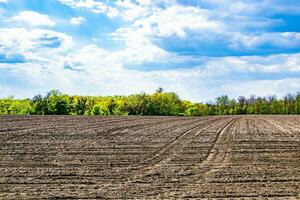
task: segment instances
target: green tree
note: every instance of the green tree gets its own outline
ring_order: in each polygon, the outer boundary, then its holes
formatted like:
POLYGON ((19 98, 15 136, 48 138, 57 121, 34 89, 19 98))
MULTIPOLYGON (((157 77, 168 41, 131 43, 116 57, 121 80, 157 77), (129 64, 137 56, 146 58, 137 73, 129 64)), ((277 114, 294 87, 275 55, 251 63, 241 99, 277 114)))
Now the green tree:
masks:
POLYGON ((83 115, 85 113, 86 107, 87 97, 75 96, 73 97, 71 103, 72 101, 70 108, 71 106, 71 112, 76 115, 83 115))
POLYGON ((126 98, 123 107, 124 105, 124 111, 125 109, 127 113, 128 112, 129 115, 148 115, 148 103, 150 100, 149 96, 144 93, 140 93, 142 94, 137 94, 131 95, 126 98))
POLYGON ((10 114, 19 115, 27 115, 32 114, 34 109, 33 108, 31 105, 31 101, 29 100, 13 100, 11 103, 10 108, 9 106, 10 114))
POLYGON ((243 96, 239 96, 238 98, 238 102, 239 106, 238 109, 237 114, 247 114, 247 99, 243 96))
POLYGON ((180 110, 180 104, 181 102, 177 94, 173 93, 159 93, 157 92, 152 95, 149 98, 148 107, 147 105, 148 112, 146 112, 150 115, 178 115, 178 114, 180 110))
POLYGON ((220 115, 224 115, 229 114, 229 110, 228 107, 229 109, 230 100, 228 96, 226 95, 221 96, 216 98, 216 103, 219 116, 220 115))
POLYGON ((161 87, 154 93, 149 95, 144 93, 127 96, 109 96, 105 97, 97 96, 71 96, 64 94, 57 90, 53 90, 47 93, 45 97, 41 95, 37 95, 30 99, 15 99, 11 97, 0 99, 0 114, 12 114, 16 115, 21 114, 42 114, 87 115, 159 115, 194 116, 217 115, 256 114, 300 114, 300 92, 295 95, 291 94, 287 94, 282 98, 278 100, 276 96, 258 97, 252 95, 247 99, 241 95, 237 100, 231 99, 226 95, 216 98, 215 102, 199 103, 194 103, 185 100, 181 100, 176 93, 169 92, 164 92, 161 87))
POLYGON ((10 105, 11 105, 13 100, 14 100, 12 96, 11 97, 5 98, 0 100, 0 114, 5 115, 7 115, 11 114, 10 111, 11 113, 10 109, 10 105))
POLYGON ((229 101, 229 109, 228 113, 231 115, 237 115, 240 110, 241 110, 235 99, 233 99, 229 101))
POLYGON ((42 96, 43 95, 37 95, 35 96, 34 96, 32 100, 33 110, 34 110, 33 112, 34 114, 43 115, 47 113, 48 111, 47 103, 42 96))
POLYGON ((70 97, 67 95, 62 94, 60 91, 56 90, 52 90, 46 95, 45 100, 47 103, 47 108, 48 106, 47 113, 47 114, 62 115, 68 115, 70 111, 70 97))

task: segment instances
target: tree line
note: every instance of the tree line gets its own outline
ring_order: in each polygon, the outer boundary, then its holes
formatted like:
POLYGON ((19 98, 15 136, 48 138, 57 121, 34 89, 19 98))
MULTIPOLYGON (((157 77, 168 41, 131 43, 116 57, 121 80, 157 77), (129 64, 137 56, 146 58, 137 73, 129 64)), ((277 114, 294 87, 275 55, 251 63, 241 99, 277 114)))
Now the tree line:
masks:
POLYGON ((53 90, 49 92, 44 96, 40 95, 36 95, 31 99, 16 99, 9 97, 0 99, 0 115, 104 115, 157 115, 180 116, 196 116, 219 115, 235 115, 258 114, 300 114, 300 92, 294 95, 288 94, 281 98, 275 96, 257 97, 253 95, 248 98, 241 96, 237 99, 231 99, 226 95, 218 97, 213 101, 206 103, 195 103, 185 100, 181 100, 177 94, 173 92, 165 92, 160 87, 155 93, 151 94, 140 93, 127 96, 81 96, 64 94, 57 90, 53 90))

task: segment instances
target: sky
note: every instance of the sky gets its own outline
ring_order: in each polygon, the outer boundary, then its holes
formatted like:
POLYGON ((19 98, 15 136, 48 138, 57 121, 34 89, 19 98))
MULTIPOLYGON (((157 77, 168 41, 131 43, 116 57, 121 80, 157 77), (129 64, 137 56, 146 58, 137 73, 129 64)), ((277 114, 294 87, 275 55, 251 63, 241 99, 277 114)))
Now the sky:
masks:
POLYGON ((225 94, 232 98, 251 95, 264 96, 275 94, 280 98, 287 93, 300 92, 300 0, 127 0, 0 0, 0 98, 12 95, 18 98, 30 97, 56 89, 68 94, 89 95, 124 95, 143 92, 152 93, 159 87, 175 92, 183 99, 199 102, 204 102, 225 94))

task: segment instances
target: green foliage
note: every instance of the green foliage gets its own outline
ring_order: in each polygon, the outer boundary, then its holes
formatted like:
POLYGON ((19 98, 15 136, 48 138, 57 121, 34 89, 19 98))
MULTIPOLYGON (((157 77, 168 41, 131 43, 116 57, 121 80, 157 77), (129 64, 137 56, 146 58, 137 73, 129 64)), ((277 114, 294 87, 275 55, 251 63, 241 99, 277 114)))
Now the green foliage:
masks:
POLYGON ((148 103, 150 99, 149 100, 149 95, 147 95, 144 93, 140 94, 137 94, 131 95, 124 99, 124 102, 123 109, 128 112, 129 115, 147 115, 148 113, 148 103))
POLYGON ((62 94, 62 93, 57 90, 51 90, 46 96, 44 100, 47 104, 47 113, 45 114, 56 115, 66 115, 70 114, 70 112, 71 98, 67 95, 62 94))
POLYGON ((17 100, 12 97, 7 97, 9 98, 0 99, 0 114, 5 115, 28 115, 33 113, 34 112, 34 108, 32 107, 32 103, 31 101, 26 99, 22 100, 17 100))
POLYGON ((85 113, 86 109, 86 104, 88 99, 85 97, 77 96, 73 96, 70 107, 71 109, 71 113, 74 115, 83 115, 85 113))
POLYGON ((94 97, 88 96, 72 96, 64 94, 57 90, 52 90, 45 95, 47 96, 37 95, 30 99, 15 99, 11 97, 0 99, 0 115, 26 115, 30 114, 45 115, 127 115, 162 115, 185 116, 229 115, 252 114, 300 114, 300 92, 295 95, 289 94, 278 100, 276 96, 260 97, 251 96, 247 98, 240 96, 237 100, 231 99, 226 95, 221 96, 216 98, 215 102, 201 103, 193 103, 189 101, 180 99, 177 94, 170 92, 164 92, 163 88, 158 88, 154 94, 147 94, 143 93, 126 96, 114 96, 104 97, 98 96, 94 97))
POLYGON ((149 100, 147 106, 147 114, 150 115, 178 115, 178 114, 180 110, 180 104, 181 102, 177 94, 173 93, 163 93, 160 91, 158 91, 152 95, 149 96, 149 100))
POLYGON ((226 95, 221 96, 216 98, 216 103, 218 112, 217 114, 221 115, 225 115, 229 114, 229 108, 230 100, 228 96, 226 95))
POLYGON ((93 106, 91 113, 93 115, 102 115, 103 113, 101 107, 101 105, 97 104, 93 106))
POLYGON ((185 116, 205 116, 209 115, 209 106, 206 104, 200 104, 196 103, 196 104, 191 103, 187 108, 185 111, 185 116))

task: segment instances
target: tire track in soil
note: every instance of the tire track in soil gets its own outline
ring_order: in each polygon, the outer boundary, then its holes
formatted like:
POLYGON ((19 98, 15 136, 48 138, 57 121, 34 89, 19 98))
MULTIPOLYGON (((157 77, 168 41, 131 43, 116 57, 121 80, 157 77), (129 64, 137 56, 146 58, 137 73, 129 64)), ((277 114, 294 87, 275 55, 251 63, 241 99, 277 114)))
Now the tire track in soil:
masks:
POLYGON ((280 123, 280 121, 277 121, 269 119, 268 120, 264 119, 262 120, 266 122, 266 123, 272 125, 270 126, 275 126, 276 129, 288 134, 291 136, 295 136, 297 134, 294 132, 299 132, 299 130, 292 127, 288 127, 288 125, 286 128, 278 123, 280 123), (292 130, 288 130, 288 128, 290 129, 292 130))
MULTIPOLYGON (((234 181, 226 182, 226 180, 222 181, 218 180, 217 182, 213 180, 215 172, 224 167, 226 167, 227 163, 226 161, 231 150, 233 145, 230 135, 234 132, 234 128, 240 119, 236 119, 230 122, 223 128, 218 136, 212 152, 205 161, 208 164, 202 163, 207 166, 202 166, 208 168, 204 175, 204 182, 199 181, 198 184, 202 184, 211 183, 216 184, 221 183, 225 184, 230 183, 230 184, 234 183, 243 184, 252 183, 250 184, 265 183, 289 183, 293 182, 296 183, 300 180, 296 178, 294 179, 281 179, 267 180, 269 181, 257 179, 253 180, 239 180, 235 182, 234 181), (223 147, 218 147, 220 143, 223 147)), ((270 199, 270 197, 277 199, 280 197, 283 197, 279 199, 300 199, 300 196, 295 197, 296 193, 287 193, 283 192, 283 194, 279 193, 265 193, 263 195, 259 194, 254 194, 254 195, 243 193, 227 194, 217 193, 219 194, 211 193, 203 194, 202 198, 215 199, 223 199, 242 198, 251 197, 259 199, 263 198, 270 199)), ((268 121, 263 119, 259 121, 256 121, 257 118, 254 118, 255 124, 263 122, 273 125, 270 123, 268 121)), ((261 133, 261 129, 260 131, 256 126, 255 129, 255 133, 261 133)), ((286 133, 287 131, 283 126, 276 128, 278 129, 285 130, 286 133)), ((249 126, 249 131, 253 133, 249 126)))
MULTIPOLYGON (((142 163, 140 164, 147 164, 149 161, 150 163, 148 167, 150 167, 159 163, 168 157, 171 154, 175 152, 173 151, 179 148, 176 148, 177 144, 181 142, 179 141, 184 141, 184 138, 189 134, 194 131, 200 126, 207 124, 211 125, 211 121, 212 122, 218 121, 218 119, 209 119, 206 121, 191 121, 184 124, 182 125, 186 125, 189 124, 189 126, 190 126, 196 123, 201 123, 199 124, 187 131, 185 131, 179 136, 174 140, 168 144, 167 144, 159 150, 158 150, 156 154, 148 159, 142 163), (169 151, 172 151, 168 153, 165 153, 169 151)), ((171 132, 175 126, 173 126, 166 132, 171 132)), ((147 167, 143 167, 146 168, 148 168, 147 167)))
POLYGON ((212 147, 209 151, 206 158, 197 168, 201 169, 205 169, 204 174, 204 180, 199 180, 198 184, 199 183, 203 183, 203 181, 208 182, 210 182, 211 176, 212 176, 214 172, 218 171, 220 168, 225 167, 228 154, 230 151, 232 145, 231 136, 232 132, 231 131, 238 120, 237 118, 234 118, 225 125, 218 133, 213 143, 214 143, 212 147))
MULTIPOLYGON (((121 179, 112 179, 110 183, 92 180, 89 179, 84 182, 80 181, 90 176, 98 177, 103 175, 97 173, 88 175, 74 173, 74 181, 65 181, 73 171, 66 168, 59 168, 59 170, 65 170, 63 174, 55 174, 58 182, 47 182, 47 177, 43 179, 46 182, 28 182, 28 180, 16 179, 14 183, 4 183, 0 188, 0 199, 20 199, 24 198, 37 199, 42 197, 46 199, 109 199, 124 198, 154 199, 160 198, 169 199, 262 199, 300 199, 298 176, 293 179, 285 178, 284 174, 276 176, 274 173, 274 179, 264 180, 259 179, 259 175, 255 176, 254 179, 244 180, 238 179, 247 169, 237 169, 230 174, 220 174, 226 176, 237 175, 236 182, 227 182, 224 178, 216 179, 215 171, 219 172, 221 163, 226 168, 230 167, 228 161, 232 164, 232 155, 230 150, 236 147, 233 141, 238 142, 234 139, 239 139, 236 134, 239 129, 240 120, 236 117, 226 118, 219 118, 222 123, 218 124, 217 129, 212 129, 209 144, 206 148, 207 152, 206 159, 198 165, 194 164, 194 172, 198 172, 197 176, 188 177, 179 183, 167 182, 169 183, 154 182, 142 184, 131 184, 130 180, 127 181, 129 185, 119 186, 118 182, 121 179), (131 189, 135 190, 132 186, 140 187, 140 193, 131 193, 131 189), (112 188, 105 188, 111 183, 112 188), (199 173, 204 173, 207 179, 203 179, 203 174, 199 173), (197 183, 200 177, 203 182, 197 183), (123 190, 114 190, 114 187, 123 190), (125 192, 128 188, 129 195, 125 192), (157 190, 155 194, 151 190, 157 190), (203 165, 202 169, 197 166, 203 165), (292 185, 288 183, 294 181, 292 185), (161 194, 163 196, 153 196, 161 194), (179 195, 187 195, 183 197, 179 195)), ((159 170, 162 167, 169 168, 164 162, 175 154, 174 149, 177 148, 183 151, 182 147, 187 147, 185 146, 197 136, 193 135, 201 128, 196 129, 190 133, 186 133, 186 130, 194 128, 197 123, 202 129, 206 122, 213 124, 213 122, 194 121, 194 123, 184 125, 183 122, 178 123, 179 128, 175 130, 178 137, 172 138, 176 143, 172 146, 171 136, 169 142, 164 142, 165 146, 169 144, 170 148, 151 161, 154 162, 162 161, 157 166, 159 170), (186 135, 179 140, 183 133, 186 135)), ((261 134, 265 134, 263 125, 265 122, 260 118, 247 118, 245 126, 251 129, 249 135, 261 134), (259 125, 249 127, 248 119, 259 125), (260 133, 255 132, 261 129, 260 133)), ((267 150, 264 146, 265 140, 255 141, 250 137, 245 139, 245 144, 254 145, 253 148, 267 150), (254 146, 259 143, 258 147, 254 146)), ((294 159, 298 155, 286 154, 291 157, 286 163, 282 163, 282 170, 290 170, 295 173, 299 172, 296 166, 288 165, 288 161, 294 159)), ((286 131, 278 129, 277 131, 284 140, 277 144, 287 144, 292 141, 284 141, 285 136, 288 135, 286 131)), ((271 121, 277 123, 285 129, 292 131, 288 126, 284 126, 283 122, 271 117, 271 121)), ((27 169, 23 167, 15 167, 14 173, 18 178, 21 171, 27 169)), ((262 165, 265 173, 273 169, 268 167, 270 163, 262 165)), ((164 127, 160 125, 156 132, 158 132, 157 137, 160 137, 158 130, 164 127)), ((241 166, 249 165, 241 160, 241 166)), ((92 163, 91 168, 97 167, 97 164, 92 163)), ((44 174, 52 176, 50 172, 45 171, 44 174)), ((10 175, 9 172, 2 171, 3 174, 10 175)), ((251 150, 252 146, 245 146, 251 150)), ((145 163, 150 167, 152 163, 145 163)), ((267 128, 272 126, 265 124, 267 128)), ((53 166, 42 166, 50 168, 53 166)), ((6 166, 2 169, 9 169, 6 166)), ((141 136, 137 135, 139 137, 145 137, 145 135, 141 136)), ((121 184, 125 182, 123 178, 121 184)), ((73 179, 72 174, 69 178, 73 179)), ((164 122, 170 125, 170 122, 164 122)), ((171 134, 173 130, 169 130, 171 134)), ((157 154, 150 154, 154 156, 157 154)))
MULTIPOLYGON (((137 171, 135 175, 131 177, 124 183, 114 188, 113 193, 117 193, 123 197, 124 193, 123 192, 119 193, 120 191, 122 190, 127 191, 125 188, 129 186, 129 184, 133 183, 137 181, 141 178, 145 176, 156 168, 163 166, 167 162, 171 159, 174 154, 181 149, 192 140, 188 140, 185 143, 185 139, 190 134, 194 133, 194 137, 198 136, 202 132, 208 129, 211 125, 220 121, 220 119, 213 119, 205 122, 183 133, 167 146, 160 150, 160 152, 152 157, 155 162, 151 165, 144 167, 137 171), (200 126, 204 126, 204 128, 195 132, 200 126), (165 154, 166 151, 170 151, 169 153, 165 154), (154 160, 157 159, 157 161, 154 160)), ((214 149, 216 149, 216 145, 222 142, 220 138, 227 133, 229 129, 233 126, 237 118, 234 118, 225 124, 218 133, 213 143, 214 143, 213 147, 212 147, 207 155, 206 159, 200 164, 201 168, 210 169, 205 174, 211 171, 212 164, 216 164, 220 162, 214 163, 214 161, 218 160, 220 156, 225 160, 225 156, 221 156, 221 154, 214 155, 219 152, 214 152, 214 149), (210 163, 209 160, 213 160, 210 163)), ((107 187, 111 186, 110 183, 107 187)), ((113 192, 111 191, 106 191, 107 192, 113 192)))
POLYGON ((186 136, 196 130, 199 126, 196 127, 191 130, 188 131, 181 135, 175 140, 164 148, 160 150, 158 154, 154 155, 150 160, 160 159, 162 161, 157 162, 151 167, 157 167, 166 163, 171 160, 173 156, 185 146, 194 140, 196 136, 203 132, 213 124, 219 121, 220 120, 210 120, 212 121, 205 122, 202 126, 205 125, 203 128, 195 133, 191 140, 185 140, 186 136), (165 153, 165 152, 173 150, 172 151, 172 153, 166 154, 165 153), (163 159, 162 160, 162 155, 165 155, 163 159), (209 123, 206 125, 205 124, 209 123))
MULTIPOLYGON (((131 183, 135 182, 136 181, 140 178, 144 176, 154 168, 162 164, 167 160, 177 151, 184 147, 184 141, 186 137, 190 134, 195 133, 195 136, 204 131, 208 128, 210 127, 212 122, 215 123, 219 121, 221 119, 215 118, 204 121, 200 121, 200 124, 198 124, 194 127, 189 130, 184 132, 173 141, 165 146, 156 154, 146 161, 150 161, 150 164, 147 165, 137 170, 132 170, 135 171, 135 175, 131 177, 128 177, 128 179, 125 183, 121 183, 121 185, 117 186, 114 187, 114 191, 117 192, 125 188, 131 183), (193 132, 202 126, 206 126, 199 131, 193 132), (182 143, 182 145, 178 144, 182 143)), ((108 187, 112 185, 113 184, 108 184, 104 189, 106 194, 108 191, 108 187)))

